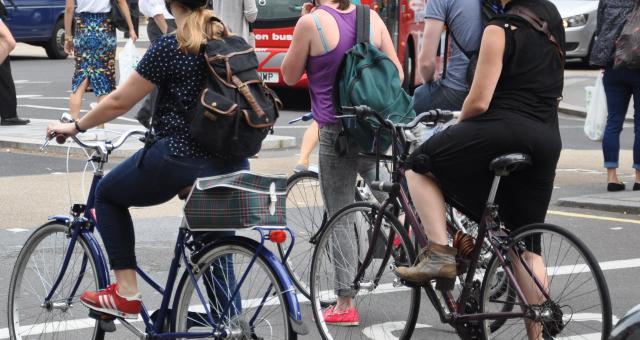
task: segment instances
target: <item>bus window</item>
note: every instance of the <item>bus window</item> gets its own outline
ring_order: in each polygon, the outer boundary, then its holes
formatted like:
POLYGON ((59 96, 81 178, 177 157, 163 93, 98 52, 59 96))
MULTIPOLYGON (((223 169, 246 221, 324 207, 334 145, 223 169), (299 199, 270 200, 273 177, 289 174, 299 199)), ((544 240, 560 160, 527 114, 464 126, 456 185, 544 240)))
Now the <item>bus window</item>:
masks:
POLYGON ((398 4, 399 0, 374 0, 375 3, 374 8, 377 8, 379 13, 387 28, 394 43, 397 50, 398 42, 398 25, 400 16, 399 15, 399 8, 398 4))

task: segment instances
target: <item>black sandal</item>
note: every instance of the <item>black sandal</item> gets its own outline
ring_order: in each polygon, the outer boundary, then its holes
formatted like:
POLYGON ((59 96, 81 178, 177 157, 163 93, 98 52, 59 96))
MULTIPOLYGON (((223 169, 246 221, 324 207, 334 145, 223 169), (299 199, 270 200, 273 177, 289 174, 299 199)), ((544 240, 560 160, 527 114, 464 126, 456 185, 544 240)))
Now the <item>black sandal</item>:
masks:
MULTIPOLYGON (((619 183, 608 183, 607 187, 607 191, 612 192, 622 191, 625 190, 625 184, 621 182, 619 183)), ((637 182, 635 185, 634 183, 634 190, 636 190, 636 186, 638 186, 638 190, 640 190, 640 186, 637 182)))
POLYGON ((640 184, 639 182, 635 182, 632 190, 635 191, 639 191, 640 189, 640 184))

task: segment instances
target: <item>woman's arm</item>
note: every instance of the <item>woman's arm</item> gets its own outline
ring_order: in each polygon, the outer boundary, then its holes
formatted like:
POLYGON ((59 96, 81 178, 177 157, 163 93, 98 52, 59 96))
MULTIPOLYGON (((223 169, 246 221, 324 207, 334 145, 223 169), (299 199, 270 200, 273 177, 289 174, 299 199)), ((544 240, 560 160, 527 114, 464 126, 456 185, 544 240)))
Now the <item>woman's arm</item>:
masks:
POLYGON ((244 0, 244 9, 243 9, 245 20, 246 18, 247 22, 252 23, 256 20, 258 13, 258 11, 255 0, 244 0))
POLYGON ((503 28, 495 25, 490 25, 485 28, 481 43, 478 61, 472 85, 469 93, 463 104, 461 115, 457 121, 462 121, 484 113, 488 110, 490 104, 502 70, 505 47, 505 33, 503 28))
POLYGON ((404 73, 400 62, 396 53, 395 47, 386 26, 380 17, 378 13, 374 11, 370 11, 370 18, 374 26, 374 32, 380 35, 381 41, 380 50, 386 54, 396 66, 398 70, 401 84, 404 80, 404 73))
POLYGON ((312 17, 309 15, 303 15, 298 21, 295 27, 291 44, 283 61, 281 69, 285 83, 291 86, 295 85, 300 79, 304 73, 306 66, 306 62, 309 55, 311 40, 311 33, 315 28, 312 17))
MULTIPOLYGON (((124 84, 119 87, 104 98, 94 109, 90 111, 77 122, 78 126, 83 130, 87 130, 96 126, 110 121, 122 115, 127 112, 138 102, 153 90, 156 86, 152 83, 141 76, 138 72, 133 72, 127 79, 124 84)), ((48 126, 47 134, 52 137, 52 133, 57 135, 72 136, 78 133, 73 123, 53 123, 48 126)))
POLYGON ((11 33, 9 29, 1 19, 0 21, 0 64, 2 64, 9 55, 11 51, 15 48, 16 42, 11 33))
POLYGON ((74 33, 72 30, 72 23, 74 14, 75 4, 75 0, 66 0, 65 5, 64 18, 64 22, 65 40, 64 49, 65 53, 69 54, 73 54, 73 41, 72 41, 74 33))
POLYGON ((125 19, 127 23, 127 25, 129 29, 129 35, 131 39, 132 39, 134 43, 137 39, 137 36, 134 29, 133 22, 131 17, 129 8, 127 3, 126 0, 118 0, 118 3, 121 13, 125 19))

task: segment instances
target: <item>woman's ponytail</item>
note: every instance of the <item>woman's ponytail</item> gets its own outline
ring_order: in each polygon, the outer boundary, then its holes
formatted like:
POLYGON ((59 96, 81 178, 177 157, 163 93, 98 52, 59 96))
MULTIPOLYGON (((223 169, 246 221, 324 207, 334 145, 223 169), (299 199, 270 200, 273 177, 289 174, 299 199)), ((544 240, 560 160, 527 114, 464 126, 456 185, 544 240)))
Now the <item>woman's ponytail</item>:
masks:
POLYGON ((186 17, 177 29, 177 35, 178 47, 183 53, 197 54, 200 50, 202 45, 211 39, 221 39, 229 34, 225 26, 220 22, 215 19, 214 11, 202 7, 191 11, 186 17))

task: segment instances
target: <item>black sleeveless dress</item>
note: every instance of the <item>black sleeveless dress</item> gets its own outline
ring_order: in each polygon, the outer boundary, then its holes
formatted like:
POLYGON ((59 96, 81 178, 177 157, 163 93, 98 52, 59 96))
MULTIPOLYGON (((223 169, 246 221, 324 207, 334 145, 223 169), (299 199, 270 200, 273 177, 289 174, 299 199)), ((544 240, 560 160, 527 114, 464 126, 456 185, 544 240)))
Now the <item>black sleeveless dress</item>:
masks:
MULTIPOLYGON (((506 43, 502 70, 493 99, 487 112, 453 126, 429 139, 412 156, 421 153, 429 155, 433 166, 431 173, 436 177, 445 196, 445 200, 474 220, 479 221, 488 197, 493 175, 489 170, 489 164, 494 158, 507 153, 519 152, 529 154, 533 161, 533 166, 504 178, 500 185, 497 198, 502 219, 511 230, 528 224, 544 221, 551 196, 556 168, 561 149, 557 110, 563 87, 564 64, 556 49, 543 34, 535 30, 529 23, 518 17, 506 15, 495 18, 488 24, 503 27, 506 35, 506 43)), ((506 6, 525 6, 549 24, 549 28, 565 52, 565 35, 561 18, 555 6, 546 0, 514 0, 506 6)))

